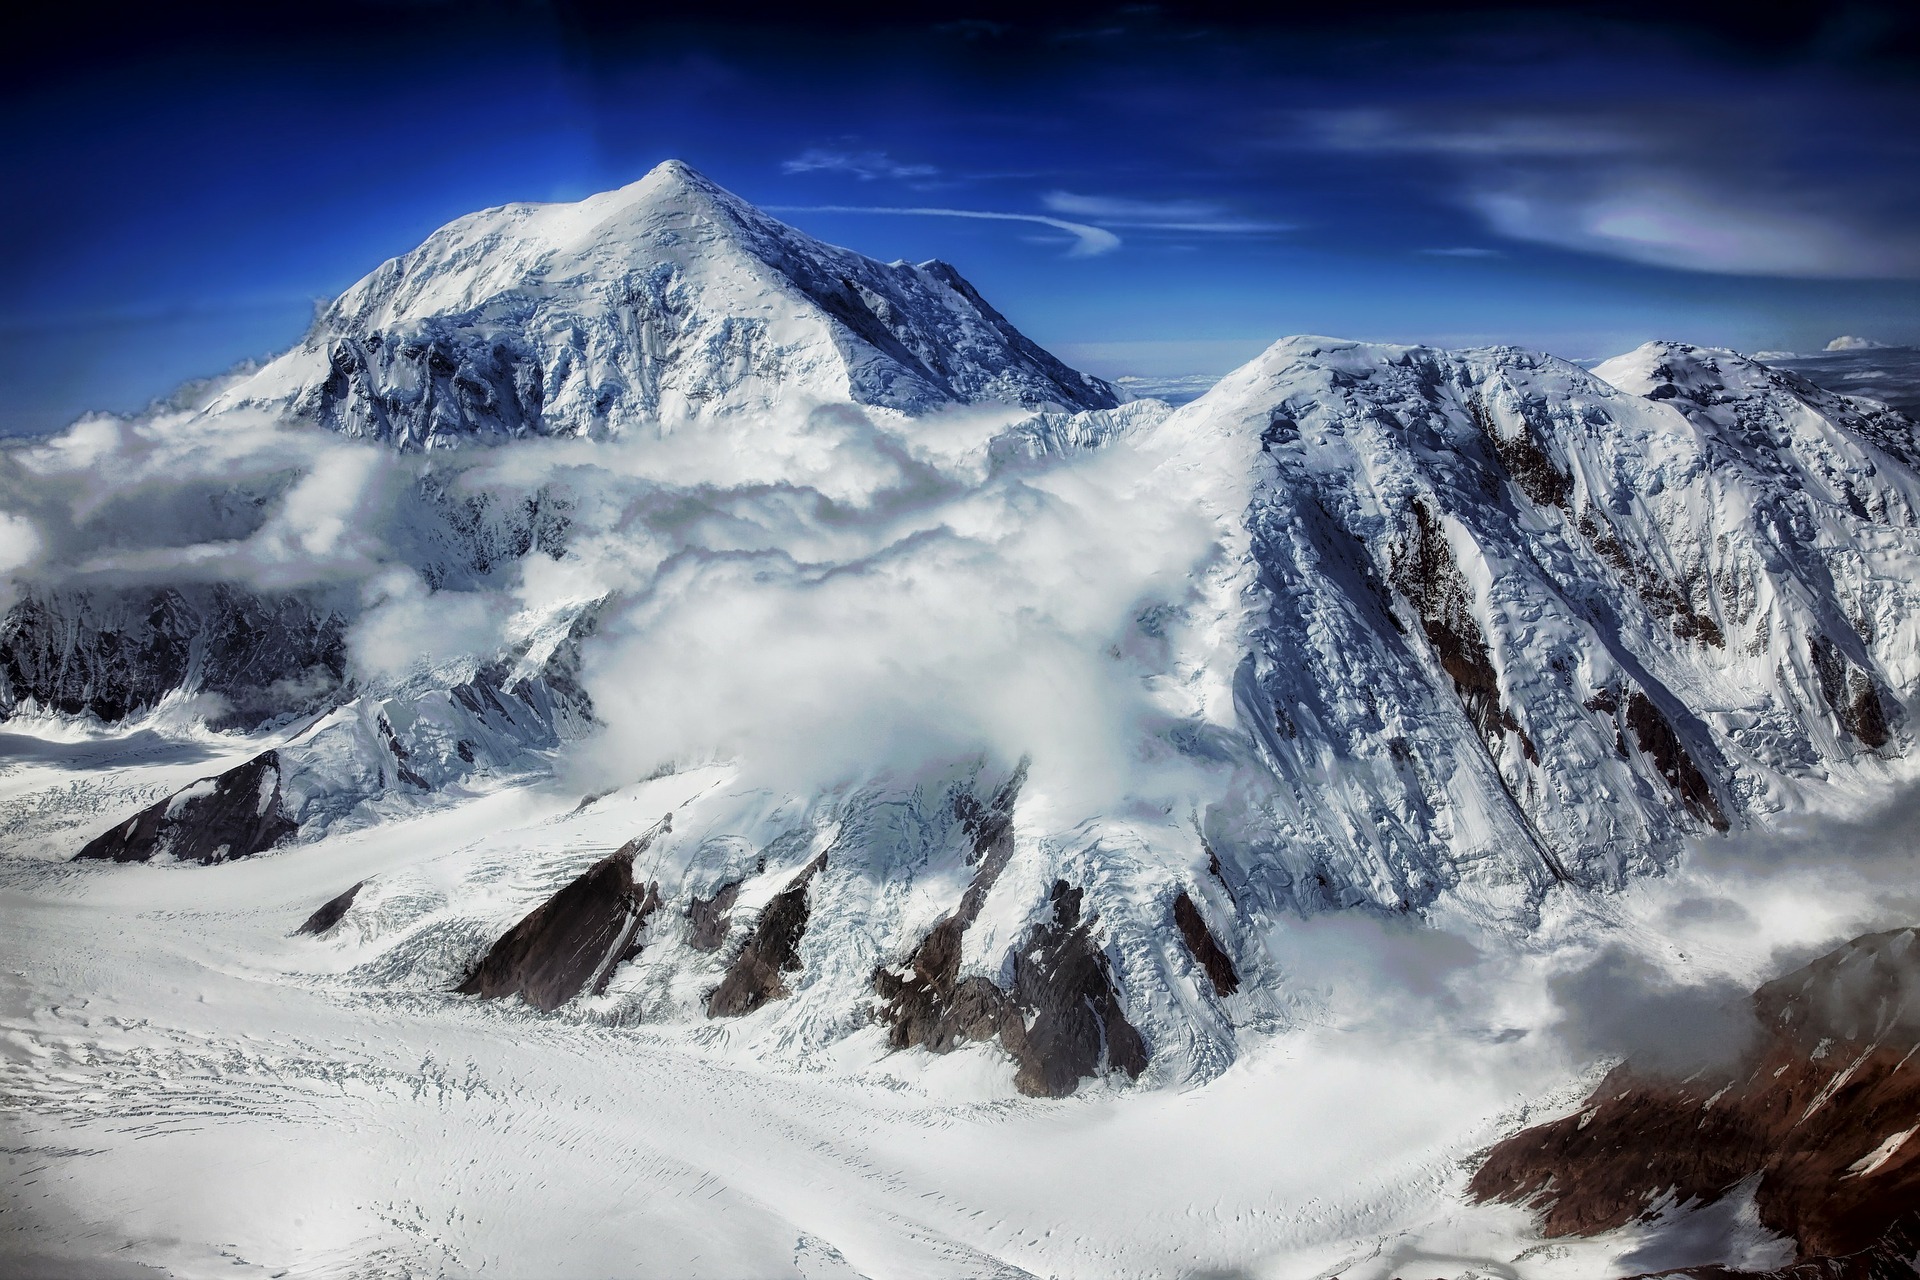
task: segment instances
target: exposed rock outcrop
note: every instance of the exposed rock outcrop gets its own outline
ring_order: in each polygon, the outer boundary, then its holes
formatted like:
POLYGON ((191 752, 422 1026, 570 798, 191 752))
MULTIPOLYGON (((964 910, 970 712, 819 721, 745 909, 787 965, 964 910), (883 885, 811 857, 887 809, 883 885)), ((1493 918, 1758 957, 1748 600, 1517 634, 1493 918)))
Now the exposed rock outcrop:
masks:
POLYGON ((775 896, 763 911, 754 932, 707 1000, 708 1017, 733 1017, 752 1012, 771 1000, 782 998, 789 994, 782 974, 799 969, 798 947, 809 918, 808 890, 811 880, 826 866, 827 856, 823 852, 802 869, 782 892, 775 896))
POLYGON ((170 693, 208 694, 208 720, 214 727, 250 728, 272 718, 315 709, 335 697, 346 670, 345 618, 325 605, 294 594, 257 594, 228 584, 186 584, 176 588, 71 590, 36 588, 0 617, 0 717, 29 702, 44 710, 116 721, 155 706, 170 693))
MULTIPOLYGON (((1758 990, 1753 1002, 1764 1033, 1760 1044, 1733 1067, 1699 1071, 1678 1083, 1647 1075, 1629 1061, 1611 1073, 1577 1114, 1518 1134, 1496 1146, 1470 1182, 1474 1197, 1534 1206, 1547 1236, 1588 1235, 1627 1225, 1664 1197, 1710 1204, 1758 1174, 1754 1203, 1762 1226, 1798 1242, 1800 1266, 1775 1273, 1782 1276, 1911 1276, 1885 1267, 1913 1254, 1913 1210, 1920 1201, 1920 1080, 1910 1061, 1920 1049, 1920 929, 1865 935, 1758 990)), ((1708 1269, 1685 1274, 1731 1276, 1708 1269)))
POLYGON ((298 935, 318 935, 329 931, 341 921, 356 899, 359 892, 369 882, 361 880, 317 909, 294 931, 298 935))
POLYGON ((710 898, 693 897, 688 909, 689 920, 687 943, 692 949, 711 952, 718 949, 724 941, 731 923, 731 909, 737 900, 743 881, 735 880, 721 885, 710 898))
POLYGON ((633 877, 633 858, 671 828, 669 818, 600 861, 531 912, 497 942, 456 991, 493 999, 518 994, 542 1012, 554 1010, 587 989, 600 990, 615 967, 637 953, 636 936, 660 903, 657 883, 640 889, 633 877))
POLYGON ((1054 917, 1014 957, 1012 999, 1031 1018, 1023 1037, 1006 1046, 1019 1063, 1015 1084, 1024 1094, 1062 1098, 1074 1092, 1080 1080, 1106 1070, 1136 1077, 1147 1067, 1148 1051, 1142 1037, 1127 1019, 1102 949, 1091 938, 1094 918, 1081 918, 1083 891, 1056 880, 1050 894, 1054 917))
POLYGON ((76 860, 99 859, 120 862, 144 862, 156 859, 211 864, 261 853, 294 834, 298 827, 285 812, 282 801, 282 772, 278 752, 268 751, 219 775, 200 779, 94 838, 76 856, 76 860))
POLYGON ((1093 919, 1081 920, 1082 891, 1058 880, 1051 890, 1052 920, 1038 927, 1011 957, 1012 984, 1006 991, 981 974, 960 975, 963 938, 1014 851, 1011 811, 1025 777, 1025 762, 984 806, 968 791, 955 796, 954 809, 971 839, 977 870, 956 910, 933 927, 914 950, 903 974, 882 967, 873 974, 874 991, 884 1002, 877 1011, 895 1048, 921 1047, 942 1054, 970 1041, 996 1040, 1017 1063, 1016 1086, 1028 1095, 1059 1097, 1073 1093, 1080 1080, 1106 1069, 1137 1076, 1148 1061, 1145 1043, 1127 1019, 1102 949, 1092 941, 1093 919))
POLYGON ((1174 901, 1173 914, 1176 925, 1190 953, 1206 973, 1217 995, 1223 997, 1234 994, 1239 989, 1239 978, 1231 960, 1219 945, 1189 893, 1183 890, 1174 901))

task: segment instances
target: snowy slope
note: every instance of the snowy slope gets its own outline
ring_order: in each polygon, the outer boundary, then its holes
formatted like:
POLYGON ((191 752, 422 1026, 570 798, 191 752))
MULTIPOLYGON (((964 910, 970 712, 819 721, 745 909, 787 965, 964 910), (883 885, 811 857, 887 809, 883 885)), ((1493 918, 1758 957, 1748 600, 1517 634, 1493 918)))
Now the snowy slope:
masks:
POLYGON ((529 435, 584 435, 740 417, 782 407, 851 402, 916 415, 944 405, 993 401, 1074 410, 1115 405, 1112 387, 1069 369, 1019 333, 947 263, 883 264, 808 237, 753 208, 678 161, 667 161, 629 186, 572 204, 514 204, 460 218, 356 284, 325 310, 300 346, 217 395, 207 412, 259 407, 413 449, 529 435))
MULTIPOLYGON (((1590 372, 1547 355, 1286 339, 1188 405, 1124 403, 1033 349, 943 267, 882 266, 804 239, 673 164, 632 187, 571 206, 517 206, 464 218, 349 291, 297 351, 195 403, 0 450, 0 504, 23 554, 7 580, 0 819, 9 943, 9 1095, 31 1114, 36 1142, 157 1093, 166 1136, 198 1107, 270 1145, 277 1110, 383 1127, 364 1175, 386 1202, 346 1187, 311 1245, 248 1238, 247 1261, 333 1271, 525 1269, 531 1238, 463 1219, 460 1203, 394 1180, 396 1154, 434 1141, 497 1169, 524 1124, 557 1162, 605 1144, 640 1201, 688 1201, 654 1268, 661 1274, 1186 1274, 1195 1259, 1283 1274, 1381 1275, 1436 1254, 1470 1156, 1538 1103, 1583 1096, 1589 1066, 1543 1038, 1542 976, 1614 932, 1675 965, 1624 902, 1682 854, 1881 797, 1909 776, 1920 667, 1920 488, 1907 420, 1726 352, 1655 343, 1590 372), (1383 962, 1422 972, 1500 969, 1498 1001, 1448 1006, 1443 1069, 1373 1061, 1399 1040, 1404 991, 1316 995, 1315 973, 1383 962), (798 1118, 825 1106, 837 1125, 875 1097, 895 1101, 863 1149, 798 1118), (1372 1127, 1349 1148, 1312 1123, 1330 1098, 1372 1127), (935 1130, 966 1192, 910 1153, 935 1130), (1268 1149, 1297 1133, 1315 1161, 1276 1173, 1268 1149), (1058 1240, 1052 1206, 1076 1177, 1089 1189, 1058 1240), (1130 1184, 1126 1140, 1167 1162, 1130 1184), (717 1124, 729 1135, 708 1168, 687 1151, 717 1124), (248 1103, 203 1102, 226 1070, 248 1103), (57 1012, 101 990, 101 1014, 57 1012)), ((50 1155, 79 1249, 118 1196, 181 1207, 112 1139, 110 1161, 50 1155)), ((1519 1212, 1484 1209, 1445 1245, 1482 1260, 1528 1234, 1519 1212)), ((213 1140, 167 1137, 173 1153, 231 1189, 240 1176, 213 1140)), ((206 1208, 175 1261, 197 1268, 232 1216, 206 1208)), ((598 1248, 554 1242, 558 1271, 617 1271, 598 1248)), ((475 1202, 503 1218, 534 1188, 513 1176, 475 1202)), ((1726 968, 1758 981, 1761 930, 1726 968)), ((1593 1274, 1540 1257, 1516 1275, 1593 1274)))
POLYGON ((1457 353, 1299 338, 1284 341, 1167 422, 1157 438, 1167 476, 1215 516, 1222 554, 1208 612, 1196 617, 1192 705, 1216 724, 1235 723, 1253 746, 1261 781, 1209 815, 1214 849, 1235 849, 1264 894, 1314 907, 1362 902, 1419 906, 1454 885, 1491 902, 1523 900, 1555 881, 1607 886, 1671 857, 1684 833, 1766 819, 1812 785, 1871 789, 1909 745, 1920 589, 1920 485, 1847 402, 1728 353, 1655 343, 1595 370, 1510 349, 1457 353))

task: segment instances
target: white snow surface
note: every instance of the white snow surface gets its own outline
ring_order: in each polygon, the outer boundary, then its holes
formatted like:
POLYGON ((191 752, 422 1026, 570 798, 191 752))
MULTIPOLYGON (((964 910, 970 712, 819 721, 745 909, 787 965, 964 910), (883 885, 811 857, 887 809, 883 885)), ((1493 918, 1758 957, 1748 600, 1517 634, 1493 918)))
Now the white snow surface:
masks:
POLYGON ((814 239, 756 210, 679 161, 667 161, 630 185, 574 203, 509 205, 460 218, 353 286, 325 311, 301 346, 217 391, 204 407, 212 415, 247 408, 319 421, 342 432, 411 447, 444 447, 478 439, 664 430, 796 407, 852 402, 911 415, 954 404, 997 402, 1072 410, 1112 406, 1118 397, 1110 385, 1070 370, 1017 332, 946 263, 881 263, 814 239))
MULTIPOLYGON (((1623 950, 1675 989, 1749 991, 1790 954, 1920 905, 1842 867, 1732 857, 1906 796, 1920 671, 1920 495, 1910 423, 1729 352, 1655 343, 1592 370, 1540 354, 1287 338, 1189 404, 1123 403, 1024 350, 945 269, 875 264, 801 238, 676 165, 570 206, 515 206, 462 219, 348 292, 297 351, 198 400, 0 450, 0 508, 34 553, 11 570, 13 643, 106 683, 146 660, 120 643, 163 587, 264 628, 252 690, 282 712, 218 733, 217 652, 196 636, 176 686, 109 725, 7 693, 0 773, 0 1036, 10 1167, 4 1249, 85 1275, 124 1263, 197 1273, 755 1276, 1396 1276, 1407 1266, 1543 1280, 1715 1260, 1661 1254, 1662 1222, 1592 1244, 1539 1242, 1522 1211, 1459 1203, 1476 1150, 1578 1101, 1610 1053, 1558 979, 1623 950), (1093 938, 1150 1060, 1140 1079, 1092 1077, 1067 1101, 1022 1100, 998 1044, 892 1052, 873 1017, 875 969, 902 966, 976 876, 963 803, 992 796, 1026 758, 1009 859, 963 939, 960 971, 1004 985, 1061 880, 1084 891, 1093 938), (633 868, 664 900, 610 984, 551 1013, 449 994, 507 928, 666 813, 673 827, 633 868), (90 836, 270 748, 293 842, 215 867, 62 865, 90 836), (708 1019, 704 1001, 770 901, 822 853, 788 994, 739 1019, 708 1019), (276 634, 337 625, 344 676, 275 667, 276 634), (1187 893, 1241 980, 1220 996, 1172 923, 1187 893), (689 904, 741 882, 720 951, 688 945, 689 904), (340 923, 318 938, 291 933, 320 904, 364 881, 340 923)), ((1779 1254, 1731 1201, 1708 1236, 1722 1261, 1779 1254)))
MULTIPOLYGON (((1794 882, 1734 887, 1756 914, 1743 923, 1688 907, 1729 887, 1704 868, 1598 900, 1562 890, 1526 947, 1480 932, 1438 934, 1344 917, 1281 925, 1272 945, 1288 977, 1250 1051, 1211 1081, 1094 1087, 1059 1103, 1012 1099, 1010 1066, 992 1051, 889 1055, 873 1027, 825 1037, 798 997, 728 1024, 672 1017, 699 997, 668 921, 609 990, 552 1014, 445 994, 463 956, 611 847, 670 812, 675 833, 636 869, 669 885, 711 864, 715 827, 748 844, 795 818, 718 766, 636 784, 588 804, 545 785, 511 785, 444 809, 207 870, 133 866, 78 871, 12 860, 0 893, 0 1078, 10 1163, 0 1254, 51 1274, 220 1276, 509 1275, 710 1277, 1184 1277, 1199 1273, 1386 1280, 1417 1264, 1438 1275, 1566 1280, 1718 1258, 1779 1262, 1783 1251, 1733 1203, 1661 1220, 1593 1241, 1538 1239, 1522 1210, 1460 1203, 1475 1151, 1518 1126, 1564 1114, 1596 1079, 1552 1035, 1546 979, 1624 941, 1686 982, 1763 974, 1773 952, 1833 923, 1805 910, 1810 897, 1844 918, 1867 903, 1863 886, 1837 892, 1831 851, 1794 882), (289 935, 313 905, 368 878, 344 922, 321 939, 289 935), (1692 1254, 1659 1243, 1676 1220, 1692 1254), (1792 923, 1758 923, 1787 902, 1792 923)), ((836 953, 864 932, 867 902, 843 888, 817 904, 801 987, 830 982, 836 953)), ((10 804, 50 780, 23 757, 0 777, 10 804)), ((98 741, 91 747, 130 777, 154 770, 98 741)), ((837 855, 849 848, 845 829, 820 833, 837 855)))

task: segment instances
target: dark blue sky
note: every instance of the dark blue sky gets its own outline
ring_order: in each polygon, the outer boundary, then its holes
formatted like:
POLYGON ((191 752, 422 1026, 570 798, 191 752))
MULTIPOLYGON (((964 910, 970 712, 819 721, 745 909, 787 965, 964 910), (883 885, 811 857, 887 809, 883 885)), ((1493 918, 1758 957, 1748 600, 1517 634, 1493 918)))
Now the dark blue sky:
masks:
POLYGON ((1511 340, 1579 358, 1611 354, 1651 337, 1805 351, 1844 331, 1893 342, 1920 342, 1920 87, 1912 6, 1822 6, 1761 23, 1752 8, 1597 5, 1561 10, 1382 5, 1268 11, 1255 23, 1224 7, 903 6, 884 22, 839 9, 728 7, 729 25, 659 24, 575 4, 392 2, 315 6, 267 23, 246 8, 156 6, 131 18, 77 5, 14 50, 0 107, 0 432, 49 430, 88 408, 132 409, 180 382, 292 344, 323 299, 455 216, 509 200, 571 199, 628 181, 673 155, 806 230, 881 258, 947 258, 1036 339, 1100 374, 1221 372, 1292 331, 1459 345, 1511 340), (826 207, 1012 214, 1041 221, 928 213, 821 211, 826 207))

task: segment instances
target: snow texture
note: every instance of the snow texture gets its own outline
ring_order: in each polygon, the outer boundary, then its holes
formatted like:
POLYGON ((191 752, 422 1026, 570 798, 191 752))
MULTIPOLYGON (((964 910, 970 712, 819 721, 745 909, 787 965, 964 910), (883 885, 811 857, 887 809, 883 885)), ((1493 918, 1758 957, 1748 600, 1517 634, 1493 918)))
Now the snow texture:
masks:
MULTIPOLYGON (((0 503, 24 535, 0 639, 12 763, 3 774, 7 1088, 51 1185, 22 1239, 97 1263, 109 1238, 194 1274, 225 1241, 233 1264, 314 1274, 499 1270, 678 1275, 1187 1275, 1196 1265, 1383 1278, 1424 1259, 1477 1264, 1527 1236, 1519 1211, 1458 1209, 1465 1159, 1529 1112, 1580 1096, 1584 1067, 1527 1033, 1562 945, 1631 924, 1624 901, 1683 853, 1886 794, 1908 775, 1920 668, 1920 487, 1910 421, 1729 352, 1656 342, 1591 370, 1543 354, 1285 339, 1190 403, 1126 402, 1032 347, 945 265, 882 265, 807 239, 675 164, 579 205, 513 206, 461 219, 349 290, 287 356, 134 421, 98 419, 0 452, 0 503), (1358 1007, 1309 993, 1314 948, 1446 975, 1497 962, 1533 976, 1433 1038, 1436 1065, 1342 1021, 1358 1007), (522 922, 563 918, 625 848, 603 923, 557 942, 592 960, 530 1005, 453 994, 522 922), (217 805, 272 839, 198 838, 200 867, 60 867, 89 843, 217 805), (137 1106, 166 1157, 220 1190, 188 1205, 102 1128, 137 1106), (277 1115, 338 1163, 290 1185, 311 1209, 242 1174, 284 1141, 277 1115), (432 1147, 487 1171, 476 1199, 398 1170, 395 1154, 432 1147), (644 1258, 619 1239, 522 1206, 550 1198, 647 1234, 644 1258), (1297 1131, 1312 1156, 1273 1158, 1297 1131)), ((1597 1275, 1576 1250, 1494 1274, 1597 1275)))

